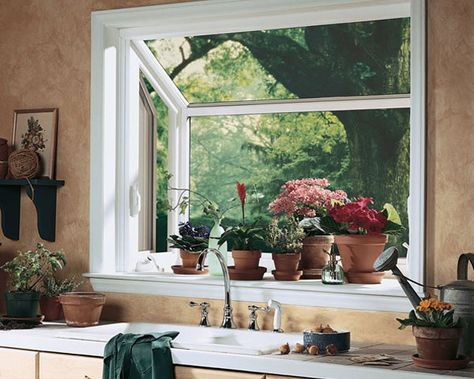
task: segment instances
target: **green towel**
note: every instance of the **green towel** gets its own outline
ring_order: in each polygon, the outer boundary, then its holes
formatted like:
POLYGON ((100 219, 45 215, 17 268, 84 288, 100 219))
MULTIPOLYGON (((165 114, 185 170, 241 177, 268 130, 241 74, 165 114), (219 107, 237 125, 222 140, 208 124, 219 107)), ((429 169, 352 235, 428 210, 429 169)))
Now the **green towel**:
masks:
POLYGON ((103 379, 174 379, 174 373, 170 347, 170 343, 180 332, 172 332, 143 334, 119 334, 112 338, 107 344, 104 351, 104 358, 103 379))

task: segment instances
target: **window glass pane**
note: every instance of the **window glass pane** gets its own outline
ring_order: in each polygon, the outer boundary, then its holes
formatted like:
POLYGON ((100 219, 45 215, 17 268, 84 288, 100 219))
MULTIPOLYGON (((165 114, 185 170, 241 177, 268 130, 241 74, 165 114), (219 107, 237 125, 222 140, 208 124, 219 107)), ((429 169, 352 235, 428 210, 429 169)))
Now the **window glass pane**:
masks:
POLYGON ((276 99, 409 93, 410 31, 410 18, 398 19, 246 32, 147 41, 148 46, 189 102, 214 102, 263 99, 276 99))
POLYGON ((163 252, 168 250, 167 245, 168 197, 167 193, 168 187, 167 181, 168 171, 168 109, 164 103, 146 79, 144 79, 146 87, 155 107, 157 116, 156 121, 155 158, 155 170, 156 211, 156 242, 155 247, 157 252, 163 252))
MULTIPOLYGON (((236 196, 236 181, 244 182, 250 192, 261 194, 259 201, 250 198, 246 217, 250 220, 260 218, 265 221, 270 221, 268 205, 279 193, 281 185, 289 180, 309 177, 326 178, 331 182, 331 187, 345 190, 350 197, 369 196, 375 199, 376 206, 381 208, 385 202, 392 203, 399 212, 406 229, 401 237, 391 241, 399 244, 408 239, 407 202, 409 186, 409 110, 405 109, 385 110, 273 114, 236 116, 193 117, 191 121, 191 189, 221 204, 228 204, 229 199, 236 196)), ((210 220, 203 215, 201 207, 191 205, 191 222, 210 224, 210 220)), ((227 213, 223 223, 226 226, 239 223, 241 210, 237 207, 227 213)))

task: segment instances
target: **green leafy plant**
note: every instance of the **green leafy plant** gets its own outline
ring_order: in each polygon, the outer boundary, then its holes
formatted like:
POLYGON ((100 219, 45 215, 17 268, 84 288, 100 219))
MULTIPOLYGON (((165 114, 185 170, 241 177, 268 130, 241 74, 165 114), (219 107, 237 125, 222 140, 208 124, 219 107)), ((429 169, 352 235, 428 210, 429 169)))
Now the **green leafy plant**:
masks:
POLYGON ((177 235, 172 235, 167 239, 171 244, 171 248, 177 248, 189 251, 190 252, 200 252, 204 250, 208 247, 208 240, 200 237, 195 237, 188 235, 183 236, 177 235))
POLYGON ((304 230, 294 218, 287 218, 287 221, 283 227, 279 226, 276 220, 273 220, 271 224, 267 227, 265 235, 265 242, 274 249, 276 253, 293 253, 302 251, 303 241, 306 235, 304 230))
POLYGON ((57 270, 62 269, 65 264, 65 258, 63 250, 53 252, 45 248, 43 244, 38 243, 35 250, 30 250, 22 252, 18 252, 17 256, 0 267, 9 274, 9 284, 13 291, 26 292, 38 291, 44 279, 53 275, 57 270))
POLYGON ((397 318, 400 324, 399 329, 403 329, 409 326, 440 328, 457 328, 462 327, 463 322, 459 317, 456 321, 454 318, 454 309, 452 309, 452 305, 432 298, 428 298, 422 300, 415 310, 412 310, 409 314, 408 318, 402 319, 397 318))
POLYGON ((55 297, 60 295, 64 293, 71 292, 75 291, 83 282, 74 278, 67 278, 63 280, 59 280, 54 277, 55 276, 45 277, 42 284, 42 288, 41 292, 43 296, 48 297, 55 297))
POLYGON ((218 242, 219 246, 227 242, 231 241, 233 250, 253 250, 256 248, 256 244, 260 241, 264 241, 264 228, 258 226, 259 219, 248 225, 245 222, 245 212, 246 192, 246 188, 244 183, 237 182, 237 190, 241 205, 242 221, 239 225, 231 227, 222 234, 218 242))

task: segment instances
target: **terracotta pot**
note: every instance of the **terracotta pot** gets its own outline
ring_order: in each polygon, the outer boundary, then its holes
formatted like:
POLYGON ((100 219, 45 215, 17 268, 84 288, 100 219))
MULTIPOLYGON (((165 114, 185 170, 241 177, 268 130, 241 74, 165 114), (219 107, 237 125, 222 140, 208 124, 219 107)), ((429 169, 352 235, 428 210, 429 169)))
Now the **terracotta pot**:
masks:
POLYGON ((53 321, 61 319, 61 315, 62 307, 60 301, 59 296, 50 297, 42 296, 40 299, 40 307, 42 315, 44 315, 44 321, 53 321))
POLYGON ((457 358, 457 353, 460 339, 462 332, 462 328, 444 328, 422 327, 413 326, 412 330, 416 340, 418 354, 420 358, 431 360, 453 360, 457 358))
POLYGON ((332 244, 334 243, 334 236, 330 235, 322 235, 320 236, 312 236, 306 237, 303 241, 303 246, 300 264, 300 269, 303 270, 303 278, 312 279, 321 279, 321 270, 329 262, 329 255, 323 251, 330 252, 332 244))
POLYGON ((388 240, 388 236, 384 234, 376 234, 372 235, 336 235, 335 239, 341 258, 342 264, 347 280, 351 283, 374 284, 381 283, 383 274, 374 272, 373 264, 376 259, 384 249, 385 245, 388 240))
POLYGON ((232 256, 234 260, 235 270, 256 270, 258 269, 261 256, 261 250, 236 250, 232 249, 232 256))
POLYGON ((182 249, 180 249, 180 257, 182 261, 182 266, 186 268, 193 268, 195 269, 199 259, 200 253, 196 252, 192 252, 182 249))
POLYGON ((105 295, 99 293, 89 292, 71 292, 60 295, 60 301, 62 305, 66 322, 68 326, 82 327, 98 325, 103 306, 105 302, 105 295))
POLYGON ((298 267, 301 257, 301 253, 272 253, 272 258, 274 262, 276 271, 281 272, 294 272, 298 271, 298 267))
POLYGON ((272 273, 275 279, 275 280, 282 281, 298 281, 300 278, 303 272, 301 271, 289 271, 291 272, 285 271, 281 271, 273 270, 272 273))

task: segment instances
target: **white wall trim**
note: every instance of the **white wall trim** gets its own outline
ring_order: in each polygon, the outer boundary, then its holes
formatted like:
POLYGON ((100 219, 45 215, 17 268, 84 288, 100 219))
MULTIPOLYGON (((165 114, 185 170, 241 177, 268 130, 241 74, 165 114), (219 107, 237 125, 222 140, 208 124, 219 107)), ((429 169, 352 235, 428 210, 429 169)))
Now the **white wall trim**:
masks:
MULTIPOLYGON (((413 308, 401 290, 397 281, 392 279, 385 279, 381 285, 367 285, 347 284, 340 286, 327 286, 316 280, 307 280, 296 282, 278 282, 267 276, 263 281, 231 281, 232 299, 237 301, 254 302, 267 302, 270 298, 288 305, 312 306, 348 309, 395 312, 406 312, 413 308)), ((137 273, 119 274, 98 274, 90 273, 84 275, 91 280, 94 290, 103 292, 132 293, 178 297, 197 299, 201 298, 216 299, 223 299, 224 291, 222 279, 205 276, 176 276, 170 273, 150 274, 137 273)))

